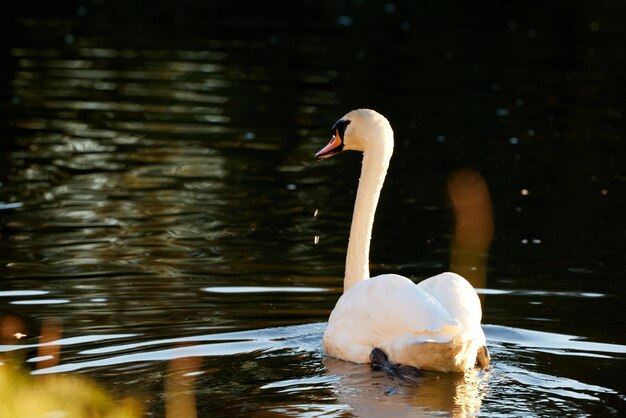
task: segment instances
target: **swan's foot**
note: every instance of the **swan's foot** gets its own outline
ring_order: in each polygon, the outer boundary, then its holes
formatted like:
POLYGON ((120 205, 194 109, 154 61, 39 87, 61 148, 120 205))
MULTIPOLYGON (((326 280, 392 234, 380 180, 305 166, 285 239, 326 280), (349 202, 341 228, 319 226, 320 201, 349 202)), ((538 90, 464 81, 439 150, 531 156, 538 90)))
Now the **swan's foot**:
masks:
POLYGON ((476 363, 475 366, 481 368, 485 368, 489 366, 490 362, 490 355, 488 350, 486 346, 481 346, 483 347, 480 347, 477 353, 476 363))
POLYGON ((373 348, 370 354, 371 367, 375 370, 380 371, 385 371, 393 376, 414 384, 417 384, 419 379, 423 374, 422 370, 416 368, 411 366, 407 366, 399 364, 392 364, 388 359, 387 355, 379 348, 373 348))

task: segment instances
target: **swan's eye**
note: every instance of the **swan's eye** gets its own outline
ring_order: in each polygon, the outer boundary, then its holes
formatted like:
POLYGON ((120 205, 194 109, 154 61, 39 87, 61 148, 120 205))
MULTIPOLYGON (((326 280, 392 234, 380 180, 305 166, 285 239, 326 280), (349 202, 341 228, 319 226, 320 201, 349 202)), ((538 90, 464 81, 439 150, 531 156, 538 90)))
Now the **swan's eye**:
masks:
POLYGON ((338 134, 341 141, 343 142, 345 139, 345 132, 347 128, 347 127, 351 122, 350 120, 346 120, 340 119, 335 123, 331 129, 331 135, 338 134))

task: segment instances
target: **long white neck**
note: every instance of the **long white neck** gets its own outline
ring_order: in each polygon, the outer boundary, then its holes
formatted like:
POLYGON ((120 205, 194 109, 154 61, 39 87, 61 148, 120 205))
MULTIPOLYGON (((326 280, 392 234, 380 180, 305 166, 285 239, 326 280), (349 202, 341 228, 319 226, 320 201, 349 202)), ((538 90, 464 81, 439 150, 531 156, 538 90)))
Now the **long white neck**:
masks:
POLYGON ((357 283, 370 277, 369 270, 369 257, 370 245, 375 213, 393 149, 393 134, 390 130, 381 132, 389 137, 377 142, 373 149, 368 149, 364 151, 361 174, 354 209, 347 253, 346 266, 344 282, 344 292, 357 283))

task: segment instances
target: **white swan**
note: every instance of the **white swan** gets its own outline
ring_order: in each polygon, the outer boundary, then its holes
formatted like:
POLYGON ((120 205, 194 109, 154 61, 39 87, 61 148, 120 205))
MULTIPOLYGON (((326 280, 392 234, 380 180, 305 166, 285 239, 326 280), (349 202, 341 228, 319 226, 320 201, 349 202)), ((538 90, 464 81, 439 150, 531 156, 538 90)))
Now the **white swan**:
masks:
POLYGON ((323 339, 324 350, 329 356, 358 363, 368 363, 376 348, 382 350, 392 363, 428 370, 461 372, 476 365, 487 366, 489 359, 485 338, 480 324, 482 313, 479 299, 473 287, 462 277, 454 273, 443 273, 425 280, 416 285, 411 280, 393 273, 369 278, 369 248, 376 207, 393 150, 393 131, 386 118, 373 110, 361 109, 349 112, 332 127, 332 140, 315 155, 317 159, 327 158, 344 150, 363 151, 362 171, 357 193, 348 245, 343 293, 331 314, 323 339))

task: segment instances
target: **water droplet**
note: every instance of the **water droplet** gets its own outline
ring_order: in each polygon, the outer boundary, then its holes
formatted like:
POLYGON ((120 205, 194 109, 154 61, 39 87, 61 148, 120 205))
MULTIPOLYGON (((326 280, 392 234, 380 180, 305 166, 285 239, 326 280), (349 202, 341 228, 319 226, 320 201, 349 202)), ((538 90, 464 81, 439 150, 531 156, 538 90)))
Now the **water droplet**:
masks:
POLYGON ((542 243, 541 239, 535 238, 533 238, 532 241, 533 244, 540 244, 542 243))
POLYGON ((521 189, 520 193, 522 194, 520 195, 527 196, 529 195, 529 190, 527 189, 521 189))
POLYGON ((256 136, 254 132, 246 132, 244 136, 245 139, 247 140, 251 140, 255 139, 256 136))
POLYGON ((523 244, 528 244, 528 240, 526 239, 522 239, 521 242, 523 244))
POLYGON ((519 143, 519 141, 517 137, 512 137, 509 139, 509 143, 515 145, 519 143))
POLYGON ((437 140, 440 144, 441 143, 445 142, 446 139, 444 135, 439 135, 437 136, 437 140))
POLYGON ((497 109, 495 113, 496 115, 496 116, 500 117, 509 116, 510 112, 509 110, 505 108, 500 108, 502 109, 497 109))
POLYGON ((287 184, 286 187, 288 190, 292 191, 297 189, 297 186, 294 184, 287 184))
POLYGON ((606 196, 607 194, 608 196, 608 190, 606 189, 602 189, 601 192, 601 194, 606 196))

